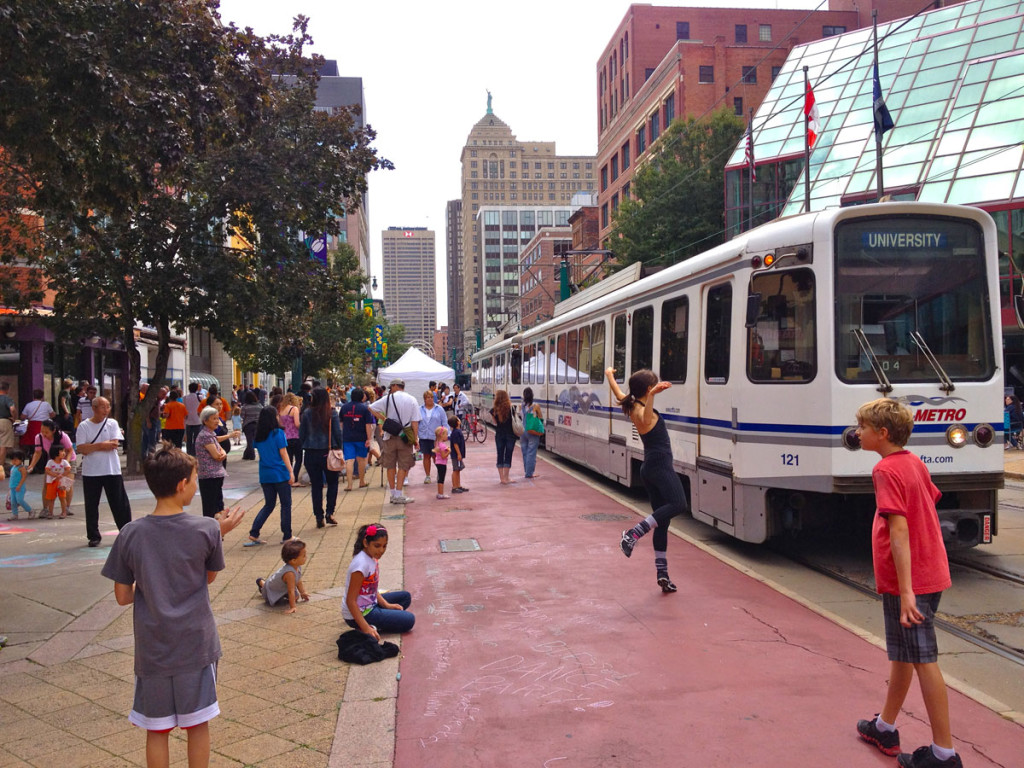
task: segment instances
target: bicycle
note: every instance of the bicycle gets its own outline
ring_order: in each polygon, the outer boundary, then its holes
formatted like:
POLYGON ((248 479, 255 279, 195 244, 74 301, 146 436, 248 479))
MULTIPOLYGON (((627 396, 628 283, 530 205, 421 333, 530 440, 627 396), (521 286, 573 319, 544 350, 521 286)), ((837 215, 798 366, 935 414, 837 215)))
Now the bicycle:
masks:
POLYGON ((470 435, 474 442, 485 443, 487 436, 487 430, 485 425, 479 418, 477 408, 473 408, 472 411, 467 412, 463 419, 466 433, 470 435))

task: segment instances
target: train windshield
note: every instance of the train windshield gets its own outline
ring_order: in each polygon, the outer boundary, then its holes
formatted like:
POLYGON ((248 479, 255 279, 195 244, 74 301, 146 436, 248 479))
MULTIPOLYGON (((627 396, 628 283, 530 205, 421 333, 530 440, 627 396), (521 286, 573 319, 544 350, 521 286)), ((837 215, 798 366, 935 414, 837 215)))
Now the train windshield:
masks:
POLYGON ((983 233, 975 222, 939 217, 906 216, 857 219, 837 223, 835 231, 836 329, 836 373, 841 380, 853 383, 877 382, 871 357, 891 383, 940 381, 938 367, 953 380, 986 380, 994 374, 993 346, 983 233), (924 349, 934 355, 932 364, 924 349))

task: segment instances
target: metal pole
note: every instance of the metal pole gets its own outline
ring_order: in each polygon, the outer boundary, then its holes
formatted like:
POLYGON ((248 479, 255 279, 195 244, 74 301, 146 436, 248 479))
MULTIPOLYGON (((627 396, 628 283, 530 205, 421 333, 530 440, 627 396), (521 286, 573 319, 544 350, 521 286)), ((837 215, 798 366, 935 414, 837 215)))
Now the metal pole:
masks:
POLYGON ((805 85, 805 127, 804 136, 805 182, 805 212, 810 212, 810 172, 809 168, 810 162, 809 125, 810 116, 806 110, 806 95, 809 85, 808 66, 804 66, 803 69, 805 85))
POLYGON ((754 159, 752 129, 753 109, 749 108, 748 133, 748 144, 750 156, 750 162, 748 170, 748 192, 749 218, 748 229, 754 228, 754 202, 753 198, 754 186, 754 159))
MULTIPOLYGON (((878 202, 881 202, 884 195, 883 164, 882 157, 882 131, 879 131, 875 124, 876 173, 876 185, 878 202)), ((877 10, 872 10, 873 28, 873 73, 878 73, 877 23, 877 10)), ((873 105, 873 115, 874 113, 874 103, 873 105)))

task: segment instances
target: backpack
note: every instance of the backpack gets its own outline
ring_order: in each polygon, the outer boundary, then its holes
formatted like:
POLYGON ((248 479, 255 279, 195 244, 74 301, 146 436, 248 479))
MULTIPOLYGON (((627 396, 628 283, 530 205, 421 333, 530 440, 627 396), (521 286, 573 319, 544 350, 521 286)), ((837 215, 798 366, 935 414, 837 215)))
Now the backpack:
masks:
POLYGON ((399 652, 399 648, 396 644, 386 641, 378 643, 370 636, 357 629, 352 629, 340 635, 337 641, 339 660, 349 663, 364 665, 397 656, 399 652))

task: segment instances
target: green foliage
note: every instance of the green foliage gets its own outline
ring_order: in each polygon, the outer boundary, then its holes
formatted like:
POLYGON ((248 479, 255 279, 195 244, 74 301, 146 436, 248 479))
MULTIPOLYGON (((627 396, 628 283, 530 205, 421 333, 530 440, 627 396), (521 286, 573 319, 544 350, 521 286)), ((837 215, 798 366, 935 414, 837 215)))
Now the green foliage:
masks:
MULTIPOLYGON (((339 231, 333 211, 359 206, 370 170, 393 167, 372 149, 373 129, 359 127, 352 111, 313 112, 319 61, 306 56, 306 19, 297 17, 294 36, 264 38, 219 22, 215 3, 204 0, 0 0, 0 246, 3 260, 34 264, 54 295, 54 325, 77 338, 90 332, 122 339, 129 356, 130 451, 137 449, 141 418, 159 389, 153 385, 141 406, 136 395, 141 367, 134 332, 137 322, 156 328, 159 341, 152 377, 159 386, 166 374, 171 328, 206 327, 229 348, 263 368, 281 370, 293 345, 301 345, 313 364, 326 365, 336 356, 344 334, 361 331, 363 319, 346 312, 345 296, 356 293, 360 280, 351 251, 343 252, 329 270, 310 258, 302 234, 339 231), (44 218, 44 230, 36 218, 17 215, 26 209, 44 218)), ((0 301, 24 304, 32 291, 11 283, 0 285, 0 301)))
POLYGON ((623 201, 614 218, 610 247, 615 253, 616 269, 638 261, 650 266, 662 266, 684 260, 722 242, 724 225, 724 164, 742 134, 744 127, 742 119, 726 110, 722 110, 703 120, 678 118, 651 148, 649 158, 635 174, 631 185, 632 199, 623 201))

